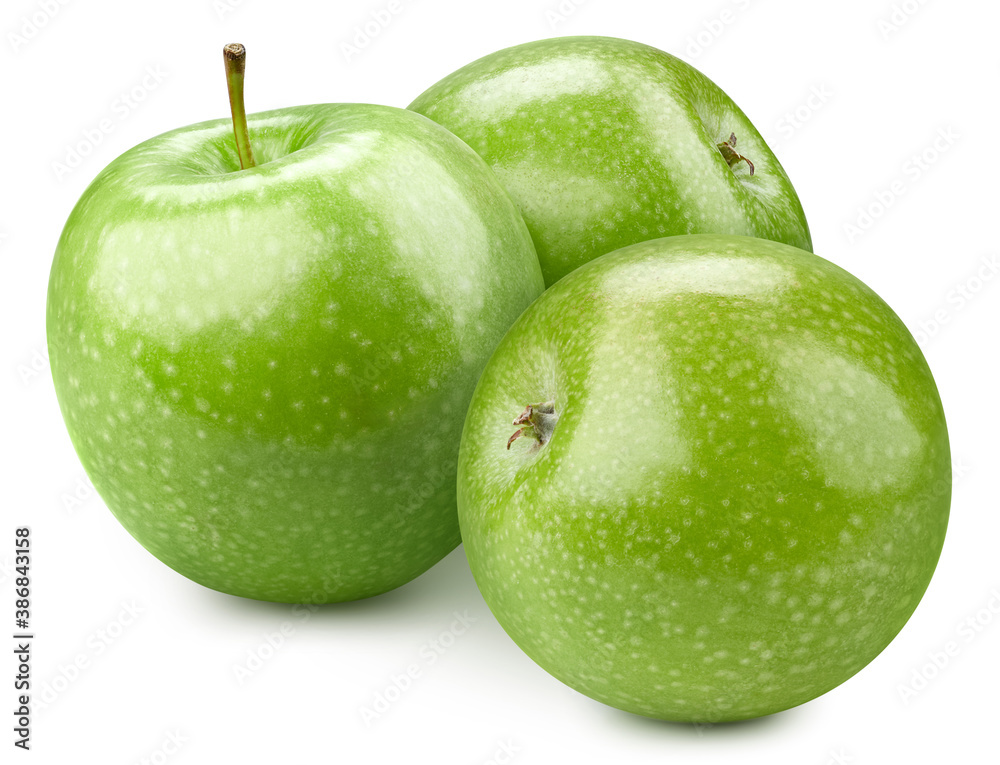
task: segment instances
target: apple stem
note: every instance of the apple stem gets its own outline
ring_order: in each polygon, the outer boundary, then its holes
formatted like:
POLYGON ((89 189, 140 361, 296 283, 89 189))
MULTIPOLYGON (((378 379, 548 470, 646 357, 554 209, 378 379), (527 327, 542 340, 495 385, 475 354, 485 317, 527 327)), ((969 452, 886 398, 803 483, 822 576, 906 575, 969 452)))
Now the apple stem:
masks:
POLYGON ((244 79, 246 56, 246 48, 241 44, 235 43, 224 46, 225 70, 234 130, 235 141, 239 158, 241 169, 253 168, 256 164, 250 143, 246 112, 244 102, 244 79))
POLYGON ((544 445, 551 436, 558 419, 553 402, 540 403, 542 404, 527 405, 524 411, 511 424, 523 426, 510 437, 507 443, 507 449, 509 450, 514 441, 521 437, 531 437, 535 439, 538 446, 544 445))

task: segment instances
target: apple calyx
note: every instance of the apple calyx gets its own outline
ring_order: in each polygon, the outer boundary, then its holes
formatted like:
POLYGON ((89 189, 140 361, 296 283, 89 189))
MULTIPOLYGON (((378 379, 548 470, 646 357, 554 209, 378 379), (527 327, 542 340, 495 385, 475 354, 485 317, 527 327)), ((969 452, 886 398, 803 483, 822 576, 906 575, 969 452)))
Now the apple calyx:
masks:
POLYGON ((248 169, 256 166, 250 140, 244 101, 244 82, 246 55, 246 49, 241 43, 226 44, 223 48, 226 77, 233 123, 235 141, 241 169, 248 169))
POLYGON ((749 167, 749 175, 754 175, 754 165, 748 158, 736 152, 735 148, 736 144, 736 138, 735 133, 731 133, 729 139, 718 144, 716 146, 731 169, 740 162, 746 162, 749 167))
POLYGON ((535 449, 545 444, 550 438, 558 420, 558 416, 555 411, 554 402, 548 402, 539 404, 529 404, 521 414, 513 420, 512 424, 522 426, 510 438, 506 444, 509 451, 513 442, 522 436, 536 439, 535 449))

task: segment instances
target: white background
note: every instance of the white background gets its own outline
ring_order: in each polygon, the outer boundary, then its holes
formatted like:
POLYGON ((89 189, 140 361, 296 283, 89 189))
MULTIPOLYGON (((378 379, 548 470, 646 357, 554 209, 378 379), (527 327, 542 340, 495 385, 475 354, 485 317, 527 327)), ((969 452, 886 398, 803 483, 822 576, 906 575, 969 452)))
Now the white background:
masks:
POLYGON ((3 762, 198 763, 223 762, 396 763, 816 763, 996 762, 1000 647, 1000 573, 998 569, 997 446, 998 194, 997 4, 986 0, 842 0, 836 3, 727 0, 709 3, 606 0, 475 3, 456 0, 325 2, 318 0, 4 0, 0 21, 0 144, 4 152, 0 192, 2 471, 1 578, 3 762), (220 49, 236 40, 249 48, 247 96, 250 111, 323 101, 365 101, 401 106, 453 69, 504 46, 562 34, 605 34, 636 39, 684 57, 719 83, 749 115, 781 158, 806 207, 817 252, 853 272, 882 294, 917 335, 935 373, 949 419, 956 471, 952 518, 942 560, 922 604, 898 638, 868 668, 836 690, 802 707, 758 721, 709 727, 654 722, 605 707, 565 687, 537 667, 508 639, 486 608, 459 549, 423 577, 384 597, 310 612, 241 600, 202 588, 161 565, 128 535, 89 488, 60 418, 44 354, 44 307, 48 268, 61 227, 81 191, 105 164, 139 141, 180 125, 228 115, 220 49), (26 523, 34 530, 35 691, 51 700, 34 714, 33 751, 11 753, 14 665, 8 648, 13 528, 26 523), (361 714, 413 663, 421 673, 371 726, 361 714), (375 12, 392 10, 390 21, 353 55, 344 51, 375 12), (96 143, 70 173, 56 172, 71 146, 96 143), (846 228, 881 197, 892 204, 853 233, 846 228), (235 675, 255 654, 266 658, 243 683, 235 675), (945 668, 924 667, 951 642, 956 644, 945 668), (476 620, 459 635, 452 627, 456 612, 476 620), (922 679, 921 690, 905 702, 899 688, 922 679), (87 137, 104 119, 112 126, 97 142, 87 137), (959 626, 971 618, 975 628, 967 641, 959 626))

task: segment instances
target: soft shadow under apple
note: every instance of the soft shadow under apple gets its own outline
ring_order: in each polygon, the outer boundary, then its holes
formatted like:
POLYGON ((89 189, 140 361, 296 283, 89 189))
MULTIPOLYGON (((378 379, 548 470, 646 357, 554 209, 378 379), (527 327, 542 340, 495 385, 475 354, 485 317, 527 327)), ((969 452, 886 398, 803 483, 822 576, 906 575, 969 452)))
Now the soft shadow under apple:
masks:
MULTIPOLYGON (((457 608, 473 608, 484 613, 488 611, 474 581, 463 549, 460 545, 435 566, 414 580, 392 591, 370 598, 350 602, 298 607, 316 609, 312 618, 319 621, 335 623, 347 619, 370 619, 376 622, 408 621, 444 611, 449 613, 457 608)), ((211 601, 212 610, 223 616, 246 617, 253 618, 273 614, 277 617, 286 615, 292 606, 288 604, 260 601, 233 596, 195 585, 200 590, 203 598, 211 601)))
POLYGON ((691 723, 660 720, 606 707, 607 717, 611 725, 671 738, 692 739, 749 739, 770 736, 783 729, 801 724, 801 718, 804 712, 801 706, 762 717, 729 722, 713 723, 691 723))

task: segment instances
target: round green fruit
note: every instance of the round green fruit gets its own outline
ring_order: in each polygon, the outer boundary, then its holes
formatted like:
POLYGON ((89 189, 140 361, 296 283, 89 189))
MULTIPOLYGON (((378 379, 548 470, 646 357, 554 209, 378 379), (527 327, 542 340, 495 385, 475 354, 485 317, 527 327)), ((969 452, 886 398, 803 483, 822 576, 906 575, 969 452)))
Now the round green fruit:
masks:
POLYGON ((664 236, 705 233, 750 235, 811 250, 810 235, 801 204, 784 170, 749 119, 719 87, 692 66, 660 50, 632 41, 603 37, 567 37, 532 42, 496 52, 467 65, 430 87, 408 107, 446 126, 485 158, 517 203, 532 234, 548 286, 589 260, 624 246, 664 236))
POLYGON ((327 602, 362 598, 396 588, 424 572, 459 543, 454 475, 462 424, 479 373, 505 331, 544 287, 529 233, 509 197, 479 156, 440 126, 408 110, 358 104, 305 106, 250 115, 248 133, 257 164, 242 170, 228 119, 193 125, 151 139, 114 160, 86 190, 65 226, 51 271, 47 319, 52 372, 66 425, 87 473, 113 513, 133 536, 161 561, 204 586, 250 598, 290 602, 327 602))
POLYGON ((530 657, 565 684, 610 705, 643 715, 679 721, 727 721, 766 715, 806 702, 847 680, 880 653, 905 624, 929 583, 943 544, 951 500, 950 452, 945 419, 931 372, 909 332, 889 307, 858 279, 815 255, 781 244, 750 238, 706 235, 663 239, 634 245, 593 261, 550 288, 510 329, 484 371, 470 406, 460 450, 458 500, 464 545, 478 586, 503 628, 530 657))

